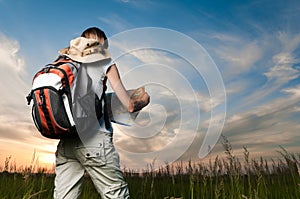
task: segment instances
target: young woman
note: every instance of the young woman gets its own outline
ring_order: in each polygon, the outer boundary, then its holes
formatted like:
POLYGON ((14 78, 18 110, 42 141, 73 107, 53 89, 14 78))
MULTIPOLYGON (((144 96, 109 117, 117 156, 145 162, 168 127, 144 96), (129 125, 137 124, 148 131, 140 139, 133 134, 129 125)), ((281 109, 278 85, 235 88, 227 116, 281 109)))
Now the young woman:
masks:
MULTIPOLYGON (((61 139, 58 145, 56 153, 56 170, 54 197, 55 199, 70 198, 70 199, 79 198, 81 192, 82 178, 86 170, 92 180, 96 189, 103 199, 122 198, 129 198, 129 192, 127 184, 123 178, 119 163, 119 156, 114 147, 112 140, 113 130, 108 120, 103 116, 97 118, 100 124, 88 133, 88 137, 85 136, 83 141, 81 135, 73 138, 61 139)), ((134 112, 140 110, 149 103, 149 96, 144 90, 138 95, 139 99, 129 96, 122 83, 120 77, 117 67, 110 57, 108 50, 108 43, 107 38, 104 32, 98 28, 92 27, 84 31, 80 37, 75 39, 70 42, 70 47, 61 50, 60 53, 65 55, 73 60, 81 63, 81 67, 85 69, 92 81, 92 90, 100 97, 104 86, 103 79, 107 79, 123 106, 130 112, 134 112)))

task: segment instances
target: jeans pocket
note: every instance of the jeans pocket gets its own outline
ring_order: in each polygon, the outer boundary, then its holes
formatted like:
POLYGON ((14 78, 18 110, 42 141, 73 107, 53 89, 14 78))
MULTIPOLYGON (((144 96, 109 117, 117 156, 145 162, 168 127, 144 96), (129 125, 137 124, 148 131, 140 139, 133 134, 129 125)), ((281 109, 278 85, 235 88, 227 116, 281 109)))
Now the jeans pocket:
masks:
POLYGON ((105 149, 102 147, 80 147, 82 148, 77 148, 77 157, 83 165, 90 166, 102 166, 106 164, 105 149))

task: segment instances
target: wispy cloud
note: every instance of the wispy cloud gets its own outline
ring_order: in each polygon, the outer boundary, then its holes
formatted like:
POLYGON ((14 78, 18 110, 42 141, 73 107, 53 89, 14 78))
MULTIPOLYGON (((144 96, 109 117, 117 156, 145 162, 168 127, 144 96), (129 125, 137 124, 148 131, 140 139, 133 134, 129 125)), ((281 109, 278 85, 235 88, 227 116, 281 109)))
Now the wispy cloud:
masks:
POLYGON ((140 0, 114 0, 117 2, 122 3, 128 6, 128 5, 136 8, 137 9, 147 9, 151 8, 159 3, 156 2, 151 0, 138 1, 140 0))
POLYGON ((296 146, 298 141, 294 140, 297 136, 298 131, 300 127, 296 120, 290 120, 289 118, 298 111, 297 106, 299 100, 300 92, 299 93, 300 86, 298 86, 285 89, 281 90, 286 94, 265 104, 253 108, 253 109, 243 113, 234 115, 228 118, 226 126, 224 129, 224 134, 229 136, 233 139, 238 139, 239 141, 235 143, 240 147, 243 145, 251 145, 256 146, 259 142, 262 148, 264 144, 272 144, 273 146, 283 144, 289 144, 292 146, 296 146))
POLYGON ((278 35, 279 44, 281 47, 281 51, 273 56, 272 59, 274 65, 270 67, 268 72, 264 73, 264 74, 268 79, 269 81, 273 81, 272 85, 276 86, 280 86, 290 81, 291 80, 295 79, 300 76, 300 71, 294 68, 293 68, 295 64, 299 64, 300 60, 297 55, 295 51, 299 48, 300 40, 300 34, 292 35, 291 35, 287 33, 280 32, 278 35))
MULTIPOLYGON (((255 107, 247 111, 241 112, 228 117, 222 133, 228 138, 233 148, 235 154, 239 157, 243 158, 243 147, 247 147, 252 157, 255 158, 262 156, 268 158, 277 157, 278 155, 277 150, 280 150, 279 146, 282 146, 291 153, 297 153, 299 150, 299 146, 300 138, 298 134, 300 127, 298 119, 300 112, 299 106, 300 86, 297 86, 288 88, 282 90, 283 94, 280 98, 269 100, 267 104, 255 107)), ((190 158, 197 160, 198 158, 197 154, 203 138, 203 134, 198 134, 193 144, 183 157, 187 160, 190 158)), ((224 149, 220 141, 214 148, 212 154, 206 158, 212 158, 215 156, 224 156, 224 149)))
MULTIPOLYGON (((242 38, 237 39, 229 35, 222 35, 218 34, 218 39, 222 44, 215 49, 215 51, 219 59, 221 59, 228 63, 226 71, 228 78, 233 78, 233 77, 249 71, 250 69, 254 67, 256 62, 260 60, 263 54, 263 50, 257 41, 246 41, 242 38)), ((214 35, 213 38, 216 38, 214 35)))
MULTIPOLYGON (((299 132, 299 85, 300 65, 299 2, 295 1, 288 2, 274 1, 271 7, 269 1, 257 0, 249 2, 222 2, 218 8, 209 4, 179 2, 165 3, 158 1, 116 0, 106 4, 112 8, 108 13, 100 13, 94 22, 89 18, 81 20, 83 24, 100 22, 109 33, 113 34, 147 24, 173 28, 188 34, 205 47, 219 68, 224 81, 227 95, 227 120, 223 132, 237 149, 245 145, 257 154, 271 154, 279 144, 285 144, 292 150, 299 150, 299 136, 294 132, 299 132), (117 8, 117 13, 109 12, 117 8)), ((152 96, 151 100, 152 110, 159 113, 151 112, 151 108, 144 113, 143 122, 151 121, 157 135, 146 141, 142 139, 130 139, 116 129, 116 144, 134 152, 138 146, 141 152, 160 150, 173 141, 174 137, 182 135, 179 130, 180 116, 179 107, 184 109, 186 114, 183 124, 186 131, 182 139, 190 139, 195 131, 186 124, 193 124, 193 109, 200 109, 201 114, 200 123, 196 137, 185 157, 198 157, 199 147, 202 143, 205 132, 210 123, 218 124, 219 118, 210 119, 211 110, 224 103, 224 96, 210 96, 205 80, 195 68, 175 54, 157 49, 130 48, 130 45, 140 46, 141 42, 147 47, 151 43, 157 46, 161 44, 177 49, 186 45, 185 52, 192 57, 199 57, 198 53, 193 54, 192 49, 189 45, 176 42, 178 38, 173 38, 172 42, 167 42, 171 35, 165 35, 158 40, 155 34, 150 35, 146 33, 138 35, 127 35, 111 45, 126 53, 115 59, 127 88, 133 88, 146 84, 146 88, 152 96), (158 120, 164 117, 164 125, 162 129, 158 120)), ((1 81, 0 88, 0 130, 1 150, 8 154, 12 144, 17 144, 31 153, 35 147, 44 154, 55 151, 55 142, 39 137, 30 117, 30 107, 26 105, 25 96, 29 92, 31 79, 27 77, 28 70, 24 60, 41 63, 56 51, 54 45, 57 38, 47 38, 45 42, 35 39, 24 39, 24 32, 36 26, 27 22, 21 32, 15 31, 16 26, 7 21, 5 30, 12 31, 15 38, 23 39, 21 49, 27 57, 19 56, 20 42, 0 33, 0 69, 5 72, 0 74, 1 81), (37 58, 35 55, 36 49, 43 49, 37 58)), ((129 135, 151 137, 153 132, 146 132, 141 128, 137 131, 129 131, 129 135)), ((203 73, 212 66, 196 59, 203 73)), ((89 17, 91 9, 95 14, 99 8, 95 6, 82 13, 89 17)), ((51 17, 46 19, 45 25, 56 24, 51 17)), ((136 161, 153 162, 153 158, 136 159, 136 161)), ((29 10, 25 13, 36 19, 35 13, 29 10)), ((213 82, 217 81, 215 73, 208 77, 213 82)), ((174 147, 174 152, 182 149, 182 143, 177 143, 178 148, 174 147)), ((126 162, 131 163, 127 157, 122 157, 126 162)), ((217 146, 215 151, 219 153, 221 149, 217 146)), ((22 155, 22 150, 18 149, 18 153, 22 155)), ((9 2, 0 0, 1 4, 9 2)), ((69 19, 68 15, 60 15, 69 19)), ((32 72, 37 69, 29 68, 32 72)), ((13 13, 9 9, 6 13, 13 13)), ((114 55, 119 53, 111 51, 114 55)))
MULTIPOLYGON (((235 24, 223 19, 218 25, 226 28, 221 31, 218 29, 206 29, 206 34, 201 33, 202 29, 195 33, 197 40, 203 42, 220 69, 224 79, 226 91, 228 98, 227 120, 224 127, 223 132, 229 139, 232 143, 235 149, 240 150, 244 146, 249 146, 256 155, 274 155, 280 144, 293 152, 297 151, 299 140, 297 134, 300 128, 296 118, 299 118, 299 78, 300 74, 299 65, 299 27, 296 23, 296 9, 293 4, 286 4, 282 5, 276 1, 274 7, 282 7, 279 13, 269 9, 267 15, 265 12, 261 13, 266 18, 260 18, 259 12, 263 10, 263 3, 257 1, 250 4, 246 4, 238 6, 239 9, 235 9, 235 15, 239 16, 235 24), (256 10, 257 16, 252 16, 252 9, 256 10), (266 26, 271 23, 277 26, 266 26)), ((197 150, 192 147, 189 154, 197 157, 197 150)), ((218 145, 215 150, 218 155, 223 149, 218 145)), ((213 14, 211 17, 214 23, 218 23, 213 14)), ((195 141, 199 144, 201 141, 195 141)))
MULTIPOLYGON (((273 83, 275 83, 279 86, 280 86, 285 83, 287 83, 291 80, 296 79, 298 76, 299 78, 299 71, 293 68, 290 64, 288 65, 280 63, 278 63, 267 72, 263 74, 268 78, 269 81, 276 81, 273 83)), ((284 59, 287 58, 289 58, 285 56, 289 56, 286 54, 284 55, 282 54, 278 55, 276 55, 284 59)))
MULTIPOLYGON (((173 161, 180 157, 184 153, 186 149, 193 141, 195 136, 202 133, 199 129, 207 128, 211 125, 220 125, 223 115, 218 115, 211 118, 211 111, 224 102, 224 96, 220 95, 211 96, 206 87, 205 83, 201 78, 201 74, 188 62, 184 59, 184 55, 178 56, 174 55, 171 49, 167 51, 163 49, 149 48, 149 46, 157 46, 152 43, 148 44, 143 40, 145 48, 137 47, 134 42, 140 41, 136 38, 133 43, 128 42, 130 39, 118 41, 115 37, 112 43, 114 54, 123 54, 123 56, 118 57, 116 61, 121 71, 125 71, 125 75, 121 73, 123 81, 126 85, 142 84, 146 84, 146 89, 151 97, 150 107, 144 111, 150 111, 148 119, 149 121, 159 118, 157 123, 152 123, 144 128, 133 128, 127 129, 115 127, 117 140, 115 141, 117 147, 121 152, 123 163, 133 162, 137 162, 139 167, 143 167, 152 162, 154 158, 161 163, 168 160, 171 161, 171 156, 178 155, 173 161), (156 109, 152 109, 152 106, 161 106, 162 110, 156 109), (176 148, 168 149, 167 148, 175 144, 176 148), (160 121, 163 121, 162 127, 160 121)), ((211 59, 203 59, 208 56, 197 50, 197 56, 201 61, 199 64, 205 72, 209 69, 211 59)), ((191 47, 177 41, 182 47, 188 49, 191 47)), ((158 37, 156 42, 167 42, 158 37)), ((198 145, 197 150, 201 148, 198 145)))
POLYGON ((235 111, 247 107, 249 108, 257 105, 272 94, 277 93, 284 86, 293 80, 297 79, 300 75, 299 64, 299 58, 298 54, 300 41, 299 40, 299 34, 294 34, 289 31, 279 31, 271 33, 266 33, 257 37, 256 36, 253 42, 246 33, 238 37, 233 33, 212 33, 211 36, 213 46, 209 47, 213 53, 212 56, 218 64, 222 71, 223 77, 226 83, 226 87, 229 98, 235 101, 235 111), (235 96, 244 96, 238 100, 240 101, 235 100, 235 96), (256 78, 255 82, 250 78, 256 78), (216 39, 220 43, 215 43, 216 39))
MULTIPOLYGON (((0 63, 0 68, 5 72, 0 74, 1 80, 0 90, 1 92, 0 109, 5 110, 11 109, 12 113, 20 111, 25 112, 23 111, 27 109, 22 109, 20 105, 25 102, 25 94, 30 88, 30 81, 26 82, 28 77, 26 71, 24 59, 18 56, 19 46, 18 41, 10 39, 1 33, 0 34, 0 43, 1 41, 0 54, 1 58, 0 63)), ((6 115, 10 115, 11 112, 6 112, 6 115)))
POLYGON ((104 17, 99 17, 98 19, 103 23, 107 25, 115 31, 118 32, 124 31, 130 29, 134 27, 134 25, 132 24, 123 17, 120 16, 116 14, 111 14, 111 15, 104 17))
POLYGON ((298 78, 300 74, 300 70, 295 67, 299 62, 299 59, 296 51, 300 43, 298 39, 299 35, 289 35, 282 39, 282 35, 271 40, 278 43, 274 44, 281 47, 273 49, 265 55, 262 61, 265 65, 258 65, 264 68, 268 72, 263 72, 262 75, 266 77, 267 81, 259 88, 258 88, 250 95, 246 98, 244 102, 248 103, 252 103, 258 100, 260 100, 268 96, 273 93, 278 93, 279 89, 288 84, 289 82, 298 78), (269 57, 271 61, 267 61, 269 57), (296 44, 293 42, 297 42, 296 44))
POLYGON ((43 149, 44 145, 40 143, 46 142, 51 143, 54 141, 43 141, 33 124, 31 117, 30 107, 27 104, 25 97, 30 90, 30 85, 31 81, 27 73, 24 58, 20 57, 18 53, 19 51, 19 42, 6 36, 0 32, 0 58, 1 56, 0 65, 0 69, 4 72, 0 74, 1 83, 0 86, 1 97, 0 102, 0 142, 1 140, 0 150, 2 154, 7 156, 12 155, 19 161, 17 162, 22 164, 31 157, 23 153, 27 153, 32 154, 35 147, 38 150, 43 149), (18 147, 11 147, 12 145, 18 147))

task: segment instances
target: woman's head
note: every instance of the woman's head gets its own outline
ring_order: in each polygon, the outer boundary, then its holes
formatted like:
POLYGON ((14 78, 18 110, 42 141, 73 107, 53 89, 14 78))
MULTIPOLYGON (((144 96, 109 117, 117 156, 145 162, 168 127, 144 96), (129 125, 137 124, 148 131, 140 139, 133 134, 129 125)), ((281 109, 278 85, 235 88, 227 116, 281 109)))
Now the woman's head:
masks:
POLYGON ((109 48, 108 47, 108 43, 107 38, 104 32, 100 29, 96 27, 92 27, 87 29, 81 34, 81 38, 82 37, 93 39, 97 39, 102 44, 105 49, 109 48))

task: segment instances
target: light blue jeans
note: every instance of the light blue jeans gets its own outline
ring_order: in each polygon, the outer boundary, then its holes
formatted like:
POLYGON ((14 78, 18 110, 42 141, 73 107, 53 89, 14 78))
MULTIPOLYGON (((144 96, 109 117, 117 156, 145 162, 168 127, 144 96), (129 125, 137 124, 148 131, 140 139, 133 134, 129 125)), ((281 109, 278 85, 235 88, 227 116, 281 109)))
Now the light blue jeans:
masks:
POLYGON ((124 180, 119 163, 119 156, 113 145, 111 134, 107 133, 99 132, 91 144, 86 144, 84 146, 79 138, 73 138, 61 140, 60 141, 57 147, 56 156, 56 166, 55 171, 56 171, 54 195, 54 199, 74 199, 79 198, 81 193, 82 179, 85 170, 88 173, 96 189, 103 199, 129 199, 129 193, 127 184, 124 180))

